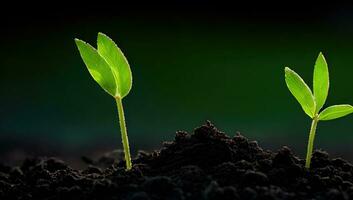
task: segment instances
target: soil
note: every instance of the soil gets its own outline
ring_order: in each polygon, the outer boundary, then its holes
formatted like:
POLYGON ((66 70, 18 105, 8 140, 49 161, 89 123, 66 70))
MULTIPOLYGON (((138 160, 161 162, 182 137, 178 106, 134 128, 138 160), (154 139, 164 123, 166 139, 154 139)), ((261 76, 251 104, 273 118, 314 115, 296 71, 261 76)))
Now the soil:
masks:
POLYGON ((240 134, 230 137, 218 131, 210 122, 196 129, 192 135, 185 132, 177 132, 174 141, 164 143, 160 150, 152 152, 140 152, 133 161, 134 165, 132 171, 124 171, 124 160, 117 160, 111 156, 107 155, 95 161, 88 158, 82 158, 87 164, 87 168, 80 170, 73 169, 62 161, 56 158, 30 158, 25 160, 21 166, 11 167, 0 165, 0 199, 118 199, 141 200, 156 199, 189 200, 205 199, 209 200, 248 199, 273 200, 271 199, 300 200, 318 199, 347 200, 353 199, 353 165, 340 158, 331 159, 325 151, 314 151, 312 162, 312 168, 308 171, 304 166, 304 160, 296 157, 288 147, 284 146, 276 152, 262 149, 256 141, 250 141, 240 134))

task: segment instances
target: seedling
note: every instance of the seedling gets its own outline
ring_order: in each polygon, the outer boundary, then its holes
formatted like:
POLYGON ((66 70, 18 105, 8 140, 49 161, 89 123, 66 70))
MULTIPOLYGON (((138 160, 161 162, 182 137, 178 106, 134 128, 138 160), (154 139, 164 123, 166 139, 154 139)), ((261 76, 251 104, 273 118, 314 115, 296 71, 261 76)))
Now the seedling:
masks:
POLYGON ((313 93, 301 77, 295 72, 289 68, 285 66, 285 80, 288 88, 292 94, 296 99, 299 103, 304 111, 312 120, 307 149, 306 162, 305 167, 310 168, 311 159, 313 148, 313 146, 316 130, 317 125, 319 121, 323 121, 330 120, 342 117, 351 113, 353 113, 353 106, 346 104, 336 105, 328 107, 320 112, 321 109, 325 103, 328 95, 329 85, 329 76, 328 67, 325 59, 322 53, 320 53, 317 59, 314 67, 313 84, 313 93))
POLYGON ((97 49, 96 49, 87 43, 78 39, 74 39, 79 50, 81 56, 89 72, 95 81, 109 94, 115 99, 117 106, 122 139, 126 164, 126 169, 129 171, 132 167, 128 138, 123 107, 122 100, 129 92, 132 86, 132 74, 127 60, 122 52, 115 43, 115 42, 103 33, 98 33, 97 45, 97 49))

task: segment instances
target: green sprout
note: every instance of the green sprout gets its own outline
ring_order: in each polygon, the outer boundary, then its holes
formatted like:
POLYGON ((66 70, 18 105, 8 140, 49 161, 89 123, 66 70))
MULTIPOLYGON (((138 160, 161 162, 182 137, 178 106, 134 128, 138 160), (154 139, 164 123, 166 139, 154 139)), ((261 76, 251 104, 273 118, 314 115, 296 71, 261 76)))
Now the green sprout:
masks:
POLYGON ((115 99, 117 106, 119 118, 122 140, 124 150, 126 165, 126 170, 131 170, 132 166, 129 145, 122 100, 129 92, 132 86, 132 74, 127 60, 122 52, 115 43, 115 42, 103 33, 98 33, 97 44, 97 50, 89 44, 79 39, 74 39, 79 50, 81 56, 89 72, 95 81, 109 94, 115 99))
POLYGON ((299 103, 304 111, 312 120, 307 149, 306 162, 305 167, 309 169, 310 167, 311 159, 313 148, 313 144, 315 136, 316 128, 319 121, 323 121, 330 120, 342 117, 351 113, 353 113, 353 106, 346 104, 330 106, 320 112, 321 109, 325 103, 328 95, 329 85, 329 76, 328 67, 325 59, 322 53, 320 53, 316 61, 314 69, 313 82, 313 93, 300 76, 295 72, 289 68, 285 66, 285 80, 288 88, 292 94, 296 99, 299 103))

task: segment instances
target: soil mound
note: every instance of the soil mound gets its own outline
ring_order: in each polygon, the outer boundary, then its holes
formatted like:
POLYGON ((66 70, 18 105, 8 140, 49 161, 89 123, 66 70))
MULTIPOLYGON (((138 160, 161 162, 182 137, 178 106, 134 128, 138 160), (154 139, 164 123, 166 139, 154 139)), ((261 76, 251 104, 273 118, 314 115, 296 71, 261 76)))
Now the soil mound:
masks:
POLYGON ((261 148, 256 141, 250 141, 240 134, 230 137, 219 131, 210 122, 196 129, 192 135, 185 132, 177 132, 174 141, 164 143, 160 150, 152 152, 145 152, 141 151, 133 161, 134 165, 131 171, 124 171, 124 161, 114 159, 118 156, 111 157, 107 155, 96 161, 84 158, 89 166, 83 170, 75 170, 57 158, 34 158, 26 159, 20 167, 10 167, 0 164, 0 199, 118 199, 139 200, 158 199, 187 200, 205 199, 209 200, 248 199, 275 200, 279 199, 292 200, 326 199, 339 200, 348 200, 353 199, 353 165, 340 158, 330 159, 327 153, 320 151, 314 151, 312 162, 312 168, 308 170, 304 168, 304 161, 295 156, 289 148, 284 146, 275 153, 261 148))

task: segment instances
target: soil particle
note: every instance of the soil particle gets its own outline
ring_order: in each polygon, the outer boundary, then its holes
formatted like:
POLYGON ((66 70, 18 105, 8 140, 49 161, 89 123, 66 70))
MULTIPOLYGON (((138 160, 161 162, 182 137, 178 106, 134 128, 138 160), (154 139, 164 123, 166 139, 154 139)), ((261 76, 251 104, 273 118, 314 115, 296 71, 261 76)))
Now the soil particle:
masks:
POLYGON ((313 152, 312 167, 309 171, 304 166, 304 161, 296 156, 289 147, 284 146, 275 152, 262 149, 256 141, 250 141, 240 134, 230 137, 215 128, 211 123, 207 122, 206 124, 196 129, 192 135, 185 132, 177 132, 174 141, 164 143, 160 150, 151 152, 140 151, 133 161, 134 165, 131 171, 125 171, 121 151, 114 151, 106 154, 96 161, 83 156, 83 161, 87 163, 87 168, 80 170, 73 169, 63 161, 56 158, 29 158, 24 161, 21 166, 11 167, 0 164, 0 199, 116 199, 139 200, 160 200, 164 199, 179 200, 214 200, 218 199, 273 200, 305 200, 320 199, 353 200, 353 165, 341 158, 331 159, 327 153, 321 150, 313 152))

